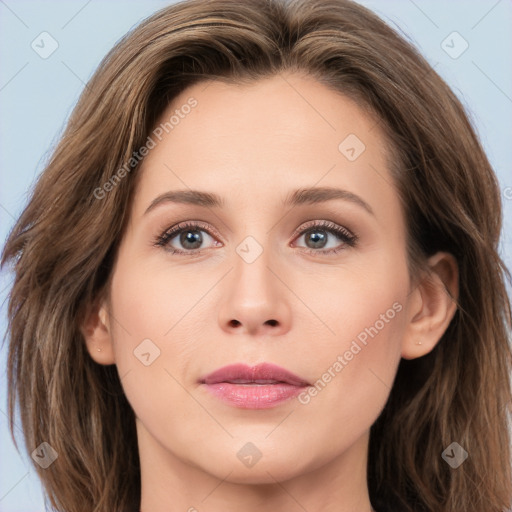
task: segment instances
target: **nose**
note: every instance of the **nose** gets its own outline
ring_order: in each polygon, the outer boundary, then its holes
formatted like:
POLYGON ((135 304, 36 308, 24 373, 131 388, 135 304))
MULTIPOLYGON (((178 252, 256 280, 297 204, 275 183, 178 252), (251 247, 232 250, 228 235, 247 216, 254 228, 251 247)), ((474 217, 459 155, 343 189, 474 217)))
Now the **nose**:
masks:
POLYGON ((234 258, 234 269, 229 274, 224 285, 224 291, 219 310, 219 320, 220 326, 225 332, 259 336, 268 335, 273 336, 285 334, 290 328, 291 319, 290 298, 292 294, 286 285, 286 277, 274 259, 272 265, 266 251, 264 251, 256 260, 249 263, 236 254, 234 258))

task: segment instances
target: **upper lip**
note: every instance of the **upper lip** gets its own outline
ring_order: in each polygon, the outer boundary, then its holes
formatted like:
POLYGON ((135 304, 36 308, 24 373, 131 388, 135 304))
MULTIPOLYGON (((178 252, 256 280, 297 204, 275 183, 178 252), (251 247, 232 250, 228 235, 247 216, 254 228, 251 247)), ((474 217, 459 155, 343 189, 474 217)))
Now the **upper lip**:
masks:
POLYGON ((258 383, 263 384, 267 382, 257 382, 259 381, 266 381, 270 384, 282 382, 298 386, 305 386, 310 384, 307 381, 283 368, 274 364, 268 363, 262 363, 252 367, 245 364, 234 364, 222 367, 200 379, 200 383, 211 384, 226 382, 242 384, 253 383, 258 383))

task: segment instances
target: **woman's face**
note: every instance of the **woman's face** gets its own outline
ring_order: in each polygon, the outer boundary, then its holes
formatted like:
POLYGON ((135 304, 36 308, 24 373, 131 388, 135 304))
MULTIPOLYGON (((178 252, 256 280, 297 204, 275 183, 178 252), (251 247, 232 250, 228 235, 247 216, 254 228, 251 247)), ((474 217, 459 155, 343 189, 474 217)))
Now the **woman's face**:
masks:
POLYGON ((136 414, 140 450, 152 451, 161 463, 177 466, 184 463, 231 482, 261 483, 290 478, 344 458, 365 465, 369 430, 386 403, 401 357, 408 348, 407 326, 411 315, 411 294, 405 247, 405 225, 398 196, 385 163, 387 148, 378 123, 349 100, 309 78, 291 74, 262 80, 249 86, 200 83, 184 91, 164 113, 148 144, 127 228, 115 264, 106 320, 112 353, 128 399, 136 414), (236 382, 237 375, 220 376, 218 384, 203 382, 204 377, 227 365, 240 364, 251 367, 263 363, 276 364, 299 377, 304 385, 276 383, 283 375, 270 373, 253 375, 268 382, 236 382), (181 232, 168 233, 180 223, 192 223, 181 232))

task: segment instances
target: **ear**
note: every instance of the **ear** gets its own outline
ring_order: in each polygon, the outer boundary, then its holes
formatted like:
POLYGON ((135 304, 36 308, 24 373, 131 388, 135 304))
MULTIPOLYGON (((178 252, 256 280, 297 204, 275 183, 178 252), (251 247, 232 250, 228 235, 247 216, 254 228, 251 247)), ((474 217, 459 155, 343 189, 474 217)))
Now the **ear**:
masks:
POLYGON ((115 360, 113 346, 110 328, 108 305, 106 300, 99 300, 88 307, 84 315, 80 329, 84 338, 87 349, 92 359, 99 364, 108 365, 114 364, 115 360))
POLYGON ((428 259, 428 266, 431 272, 424 275, 417 286, 410 296, 408 303, 408 322, 402 345, 402 358, 407 359, 414 359, 429 353, 437 344, 448 327, 456 311, 459 291, 459 282, 458 265, 453 255, 445 252, 439 252, 428 259))

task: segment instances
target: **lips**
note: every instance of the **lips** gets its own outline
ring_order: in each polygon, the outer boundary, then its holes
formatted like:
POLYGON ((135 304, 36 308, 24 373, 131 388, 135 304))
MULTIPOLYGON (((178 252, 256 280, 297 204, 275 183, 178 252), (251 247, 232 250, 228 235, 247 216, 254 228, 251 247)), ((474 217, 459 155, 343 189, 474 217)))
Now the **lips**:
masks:
POLYGON ((223 367, 206 376, 199 380, 202 388, 215 398, 233 407, 244 409, 270 409, 286 403, 303 392, 303 388, 310 385, 307 381, 283 368, 269 363, 262 363, 253 367, 242 364, 236 364, 223 367))
POLYGON ((221 383, 227 383, 245 385, 276 385, 282 383, 300 387, 310 385, 306 380, 298 376, 279 366, 269 363, 262 363, 252 367, 244 364, 236 364, 225 366, 209 374, 200 380, 201 383, 209 385, 221 383))

